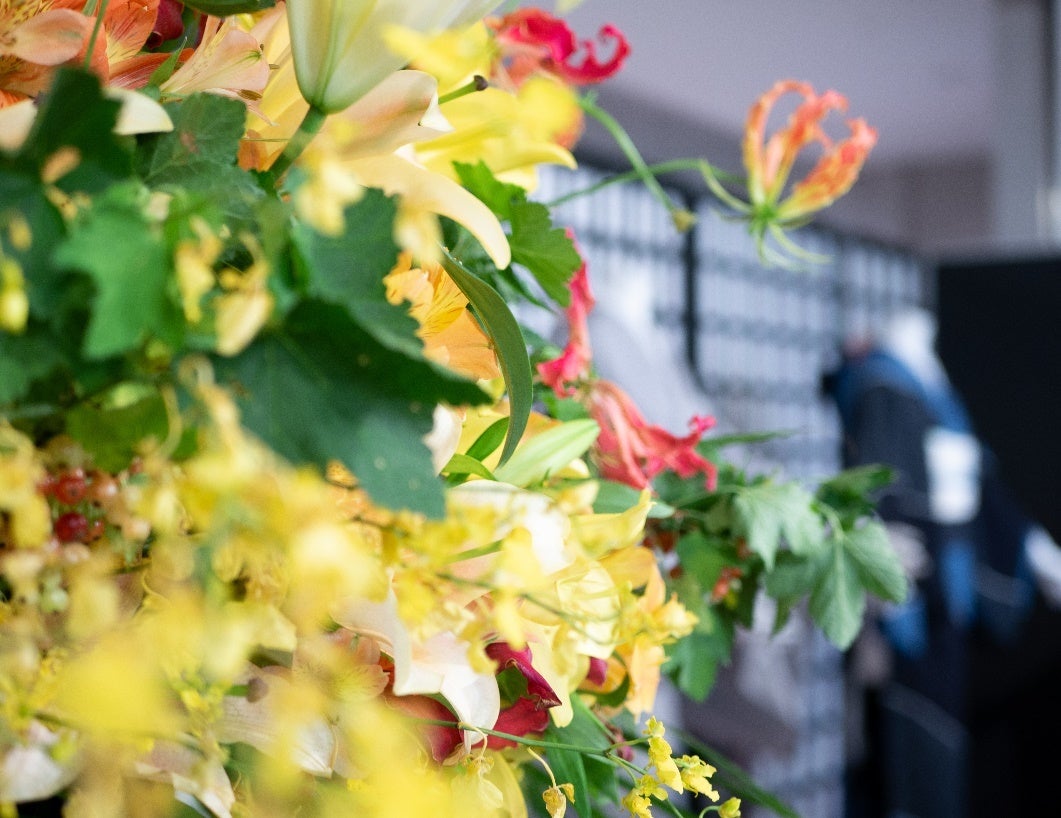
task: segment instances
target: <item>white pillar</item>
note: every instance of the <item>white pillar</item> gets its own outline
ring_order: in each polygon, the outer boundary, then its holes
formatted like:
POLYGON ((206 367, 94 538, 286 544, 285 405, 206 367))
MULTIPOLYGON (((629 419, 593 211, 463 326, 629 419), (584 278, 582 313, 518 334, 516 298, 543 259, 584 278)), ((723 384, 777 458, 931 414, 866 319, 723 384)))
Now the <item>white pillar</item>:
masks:
POLYGON ((1061 218, 1051 218, 1052 200, 1058 199, 1057 213, 1061 217, 1061 193, 1055 193, 1057 174, 1053 166, 1052 123, 1056 101, 1051 92, 1054 61, 1051 56, 1051 0, 996 0, 996 67, 993 181, 993 217, 994 243, 1004 249, 1042 248, 1061 235, 1061 218))

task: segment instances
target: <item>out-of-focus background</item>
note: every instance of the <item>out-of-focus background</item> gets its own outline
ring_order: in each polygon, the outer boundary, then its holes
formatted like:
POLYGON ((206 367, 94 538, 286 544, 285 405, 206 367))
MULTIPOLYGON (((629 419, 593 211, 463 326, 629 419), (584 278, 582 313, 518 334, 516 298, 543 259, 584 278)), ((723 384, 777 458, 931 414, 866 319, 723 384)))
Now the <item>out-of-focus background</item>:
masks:
MULTIPOLYGON (((586 0, 565 16, 580 38, 591 38, 605 22, 623 30, 633 48, 624 70, 598 88, 599 103, 623 124, 648 162, 699 156, 728 171, 741 173, 740 137, 751 101, 781 78, 795 78, 846 95, 851 116, 862 116, 879 131, 879 141, 853 191, 793 236, 800 245, 829 259, 808 272, 762 266, 741 224, 725 221, 695 173, 663 177, 670 193, 699 216, 692 231, 677 234, 662 207, 637 183, 612 186, 589 198, 576 198, 557 211, 578 235, 598 302, 592 329, 598 367, 633 393, 651 419, 679 433, 692 413, 713 412, 720 432, 791 431, 788 436, 736 453, 749 468, 813 482, 840 469, 842 429, 835 405, 821 387, 850 345, 875 336, 897 315, 916 307, 934 317, 938 330, 936 349, 1001 477, 1026 513, 1056 540, 1061 539, 1061 442, 1053 427, 1061 412, 1061 345, 1054 336, 1061 309, 1061 10, 1050 0, 664 0, 586 0)), ((806 818, 943 817, 945 812, 885 811, 883 756, 865 757, 864 738, 880 727, 866 721, 865 697, 882 696, 888 682, 859 680, 852 656, 839 653, 806 623, 798 621, 771 638, 767 626, 741 637, 734 663, 704 705, 670 702, 686 726, 728 753, 806 818)), ((962 725, 970 784, 963 815, 1056 816, 1051 751, 1061 720, 1061 615, 1039 594, 1017 634, 998 642, 972 631, 968 661, 957 671, 970 687, 969 711, 962 725)), ((553 199, 630 167, 606 132, 590 121, 576 152, 579 172, 543 173, 539 197, 553 199)), ((747 804, 748 816, 772 815, 747 804)))

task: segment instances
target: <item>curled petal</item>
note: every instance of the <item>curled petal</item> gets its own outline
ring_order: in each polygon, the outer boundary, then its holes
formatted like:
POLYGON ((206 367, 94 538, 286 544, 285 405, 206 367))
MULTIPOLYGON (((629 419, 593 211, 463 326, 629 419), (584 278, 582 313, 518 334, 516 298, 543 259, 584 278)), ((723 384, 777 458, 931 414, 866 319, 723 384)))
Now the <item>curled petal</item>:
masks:
POLYGON ((777 216, 783 220, 797 218, 824 208, 846 193, 854 184, 868 155, 878 140, 876 131, 861 118, 849 121, 851 136, 838 144, 824 156, 806 178, 794 186, 791 196, 782 203, 777 216))
POLYGON ((91 34, 93 23, 92 18, 71 9, 50 9, 37 15, 14 27, 0 42, 0 56, 9 55, 39 65, 55 66, 74 58, 79 54, 91 34))

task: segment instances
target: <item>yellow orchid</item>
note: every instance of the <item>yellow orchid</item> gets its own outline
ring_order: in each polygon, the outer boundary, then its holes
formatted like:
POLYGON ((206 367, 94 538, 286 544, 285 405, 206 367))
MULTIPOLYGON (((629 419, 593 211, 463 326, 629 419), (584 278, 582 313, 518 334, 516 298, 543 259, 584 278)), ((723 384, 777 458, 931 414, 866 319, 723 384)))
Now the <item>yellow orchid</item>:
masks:
POLYGON ((310 105, 325 113, 334 113, 347 108, 403 64, 403 58, 389 50, 383 34, 391 26, 400 26, 423 32, 436 32, 465 25, 480 18, 498 4, 496 0, 376 0, 288 0, 287 13, 290 26, 296 75, 303 95, 310 105))

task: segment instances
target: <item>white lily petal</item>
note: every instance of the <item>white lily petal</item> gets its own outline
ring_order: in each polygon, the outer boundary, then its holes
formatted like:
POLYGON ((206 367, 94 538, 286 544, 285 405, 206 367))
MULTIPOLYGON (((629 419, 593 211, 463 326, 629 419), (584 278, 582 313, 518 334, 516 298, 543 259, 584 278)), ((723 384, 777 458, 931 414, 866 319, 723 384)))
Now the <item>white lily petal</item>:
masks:
POLYGON ((332 128, 337 132, 344 124, 348 126, 349 134, 337 139, 345 156, 353 158, 391 154, 402 146, 413 142, 429 140, 453 131, 452 127, 442 114, 437 103, 437 80, 425 71, 403 70, 392 73, 352 106, 336 116, 332 128))
POLYGON ((36 117, 37 107, 32 99, 27 99, 0 109, 0 149, 7 151, 16 151, 21 147, 31 130, 36 117))
POLYGON ((121 135, 132 135, 144 133, 169 132, 173 130, 173 123, 161 104, 149 97, 132 89, 113 87, 109 87, 104 91, 107 97, 113 100, 122 102, 114 132, 121 135))
POLYGON ((511 261, 511 251, 507 237, 496 216, 484 203, 456 182, 394 154, 355 160, 351 166, 361 182, 367 186, 383 189, 386 193, 403 197, 407 206, 429 211, 450 218, 466 227, 481 243, 493 262, 500 268, 506 268, 511 261))

